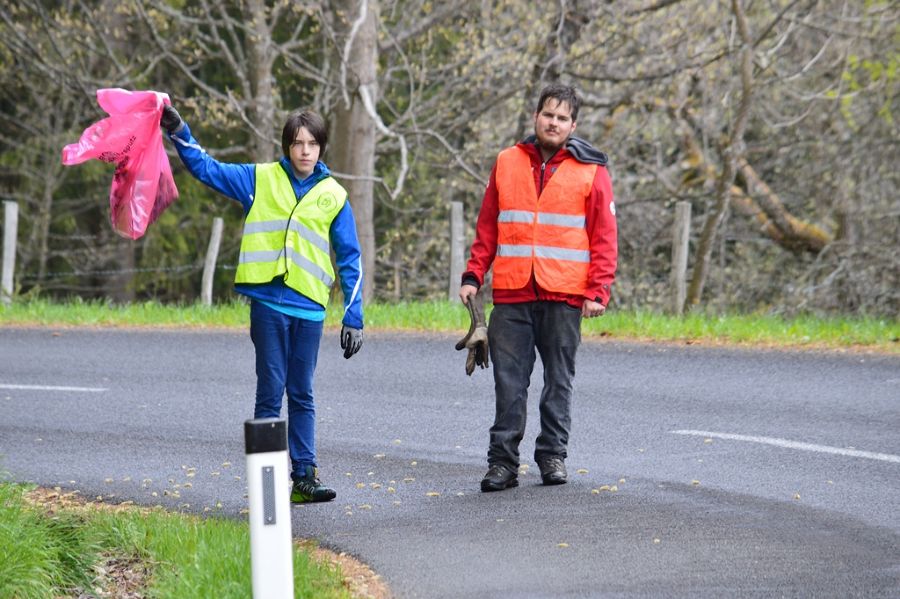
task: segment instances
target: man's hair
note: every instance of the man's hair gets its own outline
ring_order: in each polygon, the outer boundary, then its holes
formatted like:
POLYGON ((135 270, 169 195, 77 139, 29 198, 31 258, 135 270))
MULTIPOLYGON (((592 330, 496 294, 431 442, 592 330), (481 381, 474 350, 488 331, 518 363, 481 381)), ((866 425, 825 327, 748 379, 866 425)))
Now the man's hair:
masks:
POLYGON ((284 126, 282 136, 282 148, 285 157, 290 157, 290 150, 291 144, 295 141, 297 133, 300 129, 305 127, 318 143, 320 147, 320 156, 324 155, 326 148, 328 138, 327 127, 323 118, 317 113, 311 110, 299 110, 292 113, 288 118, 284 126))
POLYGON ((581 101, 574 87, 560 84, 550 84, 543 88, 540 95, 535 112, 539 114, 548 99, 553 99, 560 103, 567 103, 571 109, 572 122, 576 121, 581 103, 581 101))

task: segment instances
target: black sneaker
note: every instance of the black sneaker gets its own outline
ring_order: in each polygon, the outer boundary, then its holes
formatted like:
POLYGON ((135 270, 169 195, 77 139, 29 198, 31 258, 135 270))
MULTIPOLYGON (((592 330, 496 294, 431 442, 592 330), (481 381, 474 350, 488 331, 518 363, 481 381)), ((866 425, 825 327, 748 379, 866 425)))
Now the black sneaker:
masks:
POLYGON ((294 479, 290 499, 292 503, 325 502, 333 500, 336 496, 336 492, 332 489, 325 486, 317 479, 317 469, 312 466, 306 466, 306 475, 298 479, 294 479))
POLYGON ((567 481, 567 472, 562 458, 558 457, 549 457, 538 460, 538 464, 542 479, 543 485, 554 485, 565 484, 567 481))
POLYGON ((487 492, 498 491, 518 486, 518 478, 516 472, 506 467, 499 464, 494 464, 490 466, 488 471, 481 482, 481 492, 487 492))

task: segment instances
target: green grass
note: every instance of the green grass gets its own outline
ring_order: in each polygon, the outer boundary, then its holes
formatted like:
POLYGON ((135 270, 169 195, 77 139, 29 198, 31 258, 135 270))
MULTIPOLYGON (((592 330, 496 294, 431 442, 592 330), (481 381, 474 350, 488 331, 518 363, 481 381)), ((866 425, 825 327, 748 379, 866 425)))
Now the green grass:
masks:
POLYGON ((91 532, 84 529, 77 517, 65 514, 49 518, 27 507, 21 497, 23 491, 21 487, 0 484, 0 597, 33 598, 53 597, 62 589, 90 588, 90 568, 101 548, 99 541, 91 532))
MULTIPOLYGON (((22 499, 28 487, 0 482, 0 596, 22 599, 88 595, 93 597, 100 568, 109 569, 109 559, 132 560, 150 569, 144 590, 148 597, 167 599, 233 598, 242 599, 252 596, 249 531, 247 523, 217 517, 205 518, 164 512, 160 509, 105 510, 70 507, 59 509, 51 513, 22 499)), ((313 560, 308 552, 295 548, 293 557, 295 598, 349 598, 337 568, 313 560)))
POLYGON ((668 341, 700 341, 746 345, 778 346, 793 347, 802 346, 836 348, 863 347, 881 351, 900 352, 900 321, 885 319, 858 317, 825 318, 802 316, 790 319, 769 315, 739 315, 713 316, 701 314, 690 314, 680 318, 647 312, 625 313, 612 312, 602 318, 586 322, 587 334, 607 334, 616 337, 668 341))
MULTIPOLYGON (((859 347, 890 353, 900 353, 900 322, 896 319, 865 317, 842 317, 822 318, 808 315, 791 318, 762 314, 738 315, 710 315, 698 313, 677 317, 646 311, 620 311, 613 309, 603 317, 584 321, 583 334, 585 338, 607 337, 615 339, 718 343, 791 347, 842 348, 859 347)), ((150 302, 119 305, 100 301, 74 301, 62 303, 36 299, 0 307, 0 325, 47 326, 177 327, 182 328, 232 328, 246 330, 249 325, 249 308, 245 302, 238 300, 209 307, 198 305, 166 305, 150 302)), ((468 314, 459 302, 433 301, 370 304, 365 309, 366 330, 462 333, 468 328, 468 314)), ((337 304, 331 303, 326 320, 327 327, 340 327, 341 310, 337 304)))

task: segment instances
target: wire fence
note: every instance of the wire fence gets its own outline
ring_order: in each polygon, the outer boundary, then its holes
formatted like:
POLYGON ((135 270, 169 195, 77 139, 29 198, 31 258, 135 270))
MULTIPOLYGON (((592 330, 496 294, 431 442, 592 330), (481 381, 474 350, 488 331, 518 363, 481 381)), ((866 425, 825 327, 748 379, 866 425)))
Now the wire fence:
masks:
MULTIPOLYGON (((131 268, 98 270, 76 270, 53 272, 48 272, 43 274, 28 272, 23 273, 19 279, 22 284, 34 284, 43 280, 73 277, 108 277, 146 273, 165 273, 202 272, 204 265, 199 263, 190 265, 131 268)), ((237 265, 215 265, 215 271, 236 271, 237 265)))

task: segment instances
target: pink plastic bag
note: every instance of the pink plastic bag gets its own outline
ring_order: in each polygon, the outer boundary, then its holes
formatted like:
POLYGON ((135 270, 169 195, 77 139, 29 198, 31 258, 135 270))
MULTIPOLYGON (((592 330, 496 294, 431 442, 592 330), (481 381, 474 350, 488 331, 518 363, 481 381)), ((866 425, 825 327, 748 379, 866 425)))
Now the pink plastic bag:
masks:
POLYGON ((114 88, 97 90, 97 102, 110 116, 89 126, 82 134, 78 143, 65 146, 62 151, 62 164, 73 165, 94 158, 117 165, 110 190, 110 219, 113 229, 123 237, 138 239, 144 234, 148 225, 156 221, 161 214, 178 196, 168 159, 163 144, 160 122, 163 105, 171 103, 167 94, 151 91, 130 91, 114 88))

